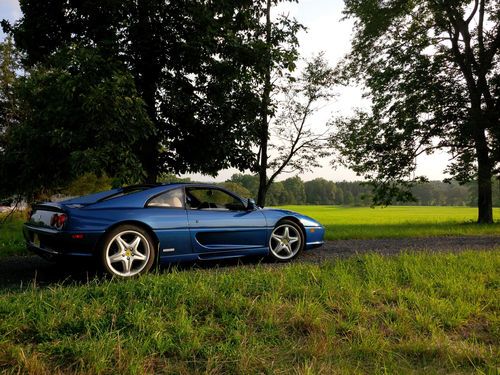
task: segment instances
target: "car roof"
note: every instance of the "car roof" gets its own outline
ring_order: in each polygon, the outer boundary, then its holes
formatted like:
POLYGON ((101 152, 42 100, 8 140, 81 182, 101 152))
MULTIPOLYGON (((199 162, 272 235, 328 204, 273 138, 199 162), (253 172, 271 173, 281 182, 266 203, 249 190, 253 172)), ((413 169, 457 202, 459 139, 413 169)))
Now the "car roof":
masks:
MULTIPOLYGON (((143 207, 146 202, 156 196, 172 189, 190 187, 202 187, 218 189, 225 191, 237 197, 238 195, 218 185, 205 183, 179 182, 179 183, 140 185, 132 185, 109 191, 113 194, 95 199, 92 203, 90 199, 87 201, 89 205, 95 208, 136 207, 143 207), (123 191, 139 189, 142 189, 125 195, 120 195, 123 191), (117 196, 113 198, 114 192, 117 196)), ((77 199, 65 202, 65 203, 79 203, 83 200, 81 199, 77 202, 77 199)), ((81 197, 85 200, 86 197, 81 197)))

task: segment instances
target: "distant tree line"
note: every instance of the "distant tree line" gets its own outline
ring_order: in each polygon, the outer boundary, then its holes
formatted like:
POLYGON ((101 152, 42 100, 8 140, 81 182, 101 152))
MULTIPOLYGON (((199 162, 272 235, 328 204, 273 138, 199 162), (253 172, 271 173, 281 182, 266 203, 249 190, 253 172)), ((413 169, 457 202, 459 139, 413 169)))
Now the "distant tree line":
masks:
MULTIPOLYGON (((359 181, 350 182, 346 181, 335 182, 322 178, 318 178, 308 181, 303 181, 300 177, 296 176, 280 181, 276 181, 270 186, 267 197, 267 204, 271 206, 284 205, 335 205, 358 206, 370 206, 372 202, 372 187, 359 181)), ((477 202, 477 190, 474 182, 462 185, 454 181, 447 183, 439 181, 431 181, 414 186, 412 192, 416 201, 404 202, 395 202, 394 205, 447 206, 475 206, 477 202)), ((258 175, 244 174, 235 174, 228 180, 219 184, 245 198, 255 198, 258 193, 259 180, 258 175)), ((500 207, 500 180, 493 180, 493 201, 495 207, 500 207)), ((163 182, 190 182, 190 178, 178 178, 172 175, 162 175, 163 182)))

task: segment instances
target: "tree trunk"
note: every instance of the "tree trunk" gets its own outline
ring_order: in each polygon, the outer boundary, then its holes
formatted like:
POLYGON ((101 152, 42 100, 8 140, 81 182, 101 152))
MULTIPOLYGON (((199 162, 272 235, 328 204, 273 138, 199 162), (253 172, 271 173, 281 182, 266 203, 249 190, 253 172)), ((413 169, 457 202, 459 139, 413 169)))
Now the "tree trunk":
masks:
POLYGON ((478 186, 478 224, 489 224, 493 223, 492 196, 491 169, 486 167, 481 168, 481 166, 479 167, 478 186))
POLYGON ((489 151, 484 129, 479 127, 476 123, 474 135, 476 152, 478 167, 478 218, 477 222, 480 224, 488 224, 493 223, 492 194, 492 163, 490 158, 489 151))
POLYGON ((266 181, 266 174, 259 171, 259 187, 258 192, 257 205, 260 207, 265 207, 266 197, 268 188, 265 181, 266 181), (264 181, 263 183, 262 177, 264 177, 264 181))
MULTIPOLYGON (((158 172, 158 142, 156 134, 151 134, 145 142, 140 146, 140 159, 146 175, 145 178, 145 182, 153 184, 157 182, 158 172)), ((155 129, 159 129, 159 125, 157 123, 157 119, 155 107, 155 85, 148 85, 149 87, 143 93, 143 98, 145 101, 147 107, 147 111, 150 119, 153 123, 155 129)))
MULTIPOLYGON (((155 50, 158 43, 155 36, 154 27, 151 22, 150 5, 148 0, 138 0, 137 5, 136 26, 138 29, 136 34, 138 39, 134 40, 134 48, 137 52, 137 56, 134 69, 137 88, 141 96, 145 103, 149 119, 152 121, 155 131, 159 131, 161 124, 157 117, 156 103, 156 96, 157 84, 160 80, 161 71, 159 65, 156 61, 157 52, 155 50)), ((159 172, 159 153, 158 134, 152 133, 144 142, 138 146, 138 153, 145 175, 143 181, 146 183, 156 183, 159 172)))
POLYGON ((267 169, 268 157, 267 153, 269 130, 269 111, 271 87, 271 30, 271 18, 270 14, 271 10, 271 0, 267 0, 266 13, 266 39, 267 51, 264 82, 264 89, 262 98, 261 117, 262 119, 259 137, 261 153, 260 152, 259 169, 259 187, 258 192, 257 205, 261 207, 265 207, 266 196, 268 188, 267 179, 267 169))

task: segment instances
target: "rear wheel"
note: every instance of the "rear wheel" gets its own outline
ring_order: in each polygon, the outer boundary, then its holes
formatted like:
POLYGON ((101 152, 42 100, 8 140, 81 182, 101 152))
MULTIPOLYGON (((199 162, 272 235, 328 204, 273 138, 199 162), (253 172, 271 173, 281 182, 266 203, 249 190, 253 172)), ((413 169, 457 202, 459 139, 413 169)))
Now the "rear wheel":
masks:
POLYGON ((124 225, 116 228, 109 233, 104 240, 101 257, 101 261, 104 268, 111 275, 122 277, 130 277, 148 272, 151 268, 154 262, 155 256, 155 251, 154 244, 149 233, 141 228, 133 225, 124 225))
POLYGON ((273 231, 269 240, 269 248, 271 257, 276 260, 281 262, 293 260, 304 247, 304 236, 300 227, 292 221, 288 220, 283 220, 277 224, 273 231))

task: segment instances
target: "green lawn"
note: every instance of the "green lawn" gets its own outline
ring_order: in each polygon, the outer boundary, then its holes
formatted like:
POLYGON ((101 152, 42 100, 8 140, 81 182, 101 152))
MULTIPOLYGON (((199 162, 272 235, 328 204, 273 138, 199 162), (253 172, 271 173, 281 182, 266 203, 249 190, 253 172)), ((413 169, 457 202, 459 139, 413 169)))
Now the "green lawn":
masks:
POLYGON ((500 365, 500 248, 496 250, 455 254, 407 254, 391 257, 369 255, 328 262, 319 265, 294 263, 283 267, 249 266, 226 269, 175 271, 124 281, 96 281, 80 286, 55 285, 49 288, 5 291, 0 297, 0 372, 10 374, 26 373, 139 374, 145 373, 212 374, 342 374, 346 373, 399 374, 498 373, 500 365))
MULTIPOLYGON (((0 225, 0 257, 4 256, 19 255, 25 255, 28 253, 25 247, 25 244, 22 233, 22 225, 25 219, 24 214, 22 213, 16 213, 15 215, 7 219, 8 220, 0 225)), ((0 222, 2 222, 4 218, 4 214, 0 214, 0 222)))
POLYGON ((495 225, 476 225, 477 213, 477 208, 465 207, 397 206, 381 208, 328 206, 285 206, 284 208, 299 212, 316 219, 326 227, 326 239, 389 238, 438 236, 467 235, 500 235, 500 208, 494 208, 494 216, 497 220, 495 225))

